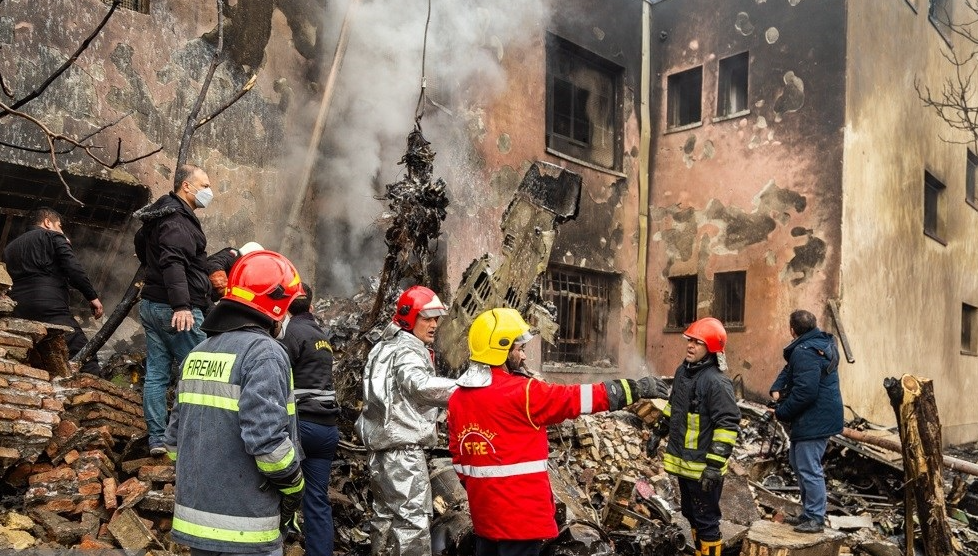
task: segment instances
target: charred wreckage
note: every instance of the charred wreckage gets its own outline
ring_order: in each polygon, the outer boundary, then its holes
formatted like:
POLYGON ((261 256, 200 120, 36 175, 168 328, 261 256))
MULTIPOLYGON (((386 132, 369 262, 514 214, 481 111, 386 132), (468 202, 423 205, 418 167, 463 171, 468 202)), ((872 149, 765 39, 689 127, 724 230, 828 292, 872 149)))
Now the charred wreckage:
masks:
MULTIPOLYGON (((63 327, 11 318, 10 278, 0 269, 0 505, 0 549, 63 548, 148 550, 156 553, 184 551, 170 540, 175 476, 171 462, 148 455, 139 384, 144 362, 141 353, 116 353, 104 368, 106 378, 79 374, 67 357, 63 327)), ((908 449, 903 418, 899 436, 854 417, 843 435, 831 439, 826 461, 830 528, 820 535, 793 534, 783 519, 798 512, 798 488, 787 462, 787 436, 764 405, 741 399, 741 434, 731 460, 723 494, 725 554, 905 554, 917 543, 928 554, 978 554, 978 492, 976 450, 958 449, 958 457, 942 456, 925 429, 914 440, 932 453, 916 454, 908 449), (948 536, 943 544, 927 539, 937 533, 948 536)), ((560 534, 545 543, 543 553, 552 556, 692 554, 688 524, 678 514, 678 489, 657 458, 645 454, 645 441, 662 408, 647 400, 622 411, 582 417, 550 428, 550 474, 560 534)), ((434 153, 418 129, 408 137, 405 178, 386 188, 388 253, 380 277, 350 299, 325 298, 315 301, 314 312, 329 330, 337 362, 334 369, 338 397, 346 420, 329 487, 339 554, 369 554, 370 497, 366 453, 350 428, 358 412, 362 364, 403 285, 422 282, 447 292, 443 278, 432 273, 433 247, 448 206, 445 182, 432 179, 434 153)), ((555 308, 544 303, 537 288, 539 270, 548 261, 558 225, 577 215, 582 178, 566 170, 540 161, 530 167, 502 218, 503 242, 498 252, 473 261, 463 276, 439 339, 441 373, 456 377, 466 362, 464 334, 478 312, 496 306, 516 307, 549 341, 557 332, 555 308)), ((447 555, 473 554, 472 526, 465 494, 443 442, 429 457, 435 517, 432 523, 433 552, 447 555)), ((893 407, 907 405, 913 383, 904 377, 905 388, 893 407)), ((301 538, 287 545, 286 554, 301 554, 301 538)))

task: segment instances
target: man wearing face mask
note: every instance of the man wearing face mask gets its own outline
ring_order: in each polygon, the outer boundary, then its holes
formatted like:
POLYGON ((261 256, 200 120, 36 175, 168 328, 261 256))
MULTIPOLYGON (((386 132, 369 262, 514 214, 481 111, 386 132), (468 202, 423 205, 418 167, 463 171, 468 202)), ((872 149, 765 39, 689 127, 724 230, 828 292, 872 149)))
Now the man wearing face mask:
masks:
MULTIPOLYGON (((43 207, 30 212, 29 219, 31 226, 29 230, 9 243, 3 253, 5 262, 14 284, 8 295, 18 303, 12 314, 16 317, 29 319, 72 327, 74 331, 65 337, 69 355, 73 355, 82 349, 88 340, 69 308, 69 285, 83 294, 90 305, 93 316, 98 319, 104 312, 98 295, 84 269, 75 258, 71 245, 62 230, 60 214, 51 208, 43 207)), ((97 375, 100 371, 97 359, 93 357, 81 367, 81 371, 97 375)))
POLYGON ((206 239, 200 223, 193 211, 207 207, 214 196, 207 175, 200 167, 185 165, 176 169, 174 190, 133 214, 144 223, 134 238, 136 253, 146 272, 139 313, 146 334, 147 348, 146 373, 143 394, 143 402, 151 455, 162 455, 166 453, 161 440, 167 423, 166 393, 173 376, 172 367, 180 364, 190 351, 205 338, 200 326, 204 316, 203 311, 209 306, 211 285, 207 274, 206 239))

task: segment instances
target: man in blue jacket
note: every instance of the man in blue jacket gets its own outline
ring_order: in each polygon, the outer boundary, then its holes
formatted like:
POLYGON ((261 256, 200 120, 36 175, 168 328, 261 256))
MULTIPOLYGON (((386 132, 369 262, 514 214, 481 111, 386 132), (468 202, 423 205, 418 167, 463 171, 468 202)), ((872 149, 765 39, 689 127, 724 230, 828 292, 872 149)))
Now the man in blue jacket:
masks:
POLYGON ((793 340, 784 350, 783 354, 787 363, 770 388, 771 395, 778 402, 775 411, 776 419, 790 426, 789 462, 798 479, 803 510, 794 529, 799 532, 816 533, 824 529, 826 506, 826 492, 824 472, 821 461, 827 446, 828 438, 843 431, 843 408, 838 375, 839 356, 835 338, 817 328, 816 318, 810 311, 798 310, 790 314, 789 325, 793 340))

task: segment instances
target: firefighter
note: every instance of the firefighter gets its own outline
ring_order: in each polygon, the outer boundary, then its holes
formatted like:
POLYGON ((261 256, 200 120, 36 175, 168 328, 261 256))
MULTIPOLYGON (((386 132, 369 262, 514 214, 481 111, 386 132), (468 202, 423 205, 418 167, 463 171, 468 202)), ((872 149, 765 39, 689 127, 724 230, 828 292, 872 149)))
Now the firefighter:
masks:
POLYGON ((422 286, 415 286, 406 290, 398 300, 394 315, 368 356, 363 377, 363 409, 355 425, 357 433, 369 451, 370 487, 373 498, 371 527, 371 554, 376 555, 409 556, 431 556, 430 522, 432 513, 431 487, 424 449, 437 444, 435 424, 439 408, 446 407, 450 395, 455 389, 455 380, 435 376, 434 354, 431 348, 440 317, 448 312, 434 291, 422 286))
POLYGON ((301 453, 288 355, 275 338, 292 300, 301 293, 300 278, 290 260, 272 251, 257 251, 241 257, 229 276, 227 292, 200 325, 208 337, 190 352, 183 364, 176 402, 163 440, 169 457, 176 461, 176 488, 172 535, 176 542, 190 547, 192 556, 206 556, 218 553, 282 555, 283 533, 294 520, 301 503, 304 481, 300 465, 301 453))
POLYGON ((467 492, 476 541, 476 556, 537 556, 544 540, 556 537, 558 532, 548 469, 549 446, 546 427, 583 414, 619 409, 641 398, 665 398, 669 391, 661 380, 651 377, 615 380, 594 384, 562 385, 549 384, 530 377, 525 366, 524 346, 533 336, 528 325, 516 309, 498 308, 480 314, 473 322, 468 333, 471 365, 457 381, 459 388, 449 400, 448 422, 449 446, 455 468, 467 492))
POLYGON ((738 436, 740 416, 731 381, 723 372, 727 368, 724 353, 727 335, 722 323, 715 318, 707 317, 694 322, 683 332, 687 342, 686 356, 676 371, 672 392, 647 446, 648 455, 655 455, 662 439, 668 438, 663 460, 665 471, 677 477, 680 489, 681 513, 690 523, 694 549, 697 556, 721 556, 722 540, 719 524, 721 518, 720 501, 724 475, 727 471, 727 463, 738 436))
POLYGON ((212 287, 211 295, 211 299, 216 302, 224 295, 227 284, 227 277, 230 270, 233 265, 241 256, 251 252, 265 249, 259 243, 251 241, 246 243, 239 248, 227 247, 207 257, 206 264, 206 271, 212 287))

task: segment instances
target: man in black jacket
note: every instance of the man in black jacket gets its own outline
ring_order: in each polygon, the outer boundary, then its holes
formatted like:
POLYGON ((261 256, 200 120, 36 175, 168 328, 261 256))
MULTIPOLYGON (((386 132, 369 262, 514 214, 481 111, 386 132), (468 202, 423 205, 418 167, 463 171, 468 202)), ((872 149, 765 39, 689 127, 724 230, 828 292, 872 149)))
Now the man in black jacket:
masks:
POLYGON ((336 401, 332 374, 333 354, 325 334, 310 311, 313 291, 306 283, 302 283, 303 293, 289 305, 289 315, 282 342, 288 353, 292 368, 301 444, 306 457, 301 463, 306 485, 303 508, 306 554, 310 556, 332 556, 334 540, 331 507, 327 492, 331 465, 339 439, 336 420, 340 411, 336 401))
MULTIPOLYGON (((69 308, 69 285, 81 292, 89 303, 94 317, 99 319, 104 311, 98 295, 84 269, 75 258, 69 241, 62 230, 60 214, 51 208, 43 207, 31 212, 28 218, 31 223, 29 230, 9 243, 4 251, 4 261, 14 283, 9 295, 17 304, 13 314, 18 317, 71 327, 74 331, 65 337, 69 355, 74 355, 84 347, 88 340, 69 308)), ((97 375, 100 371, 97 359, 93 357, 82 366, 81 371, 97 375)))
POLYGON ((181 363, 190 351, 206 337, 200 328, 204 311, 210 304, 211 285, 206 272, 206 238, 194 211, 207 206, 213 197, 207 174, 197 166, 185 165, 177 169, 174 190, 133 214, 144 223, 134 238, 137 256, 147 271, 139 311, 146 334, 147 348, 146 372, 143 394, 143 404, 149 437, 150 451, 154 456, 167 453, 162 441, 167 421, 166 393, 173 376, 172 365, 181 363))

